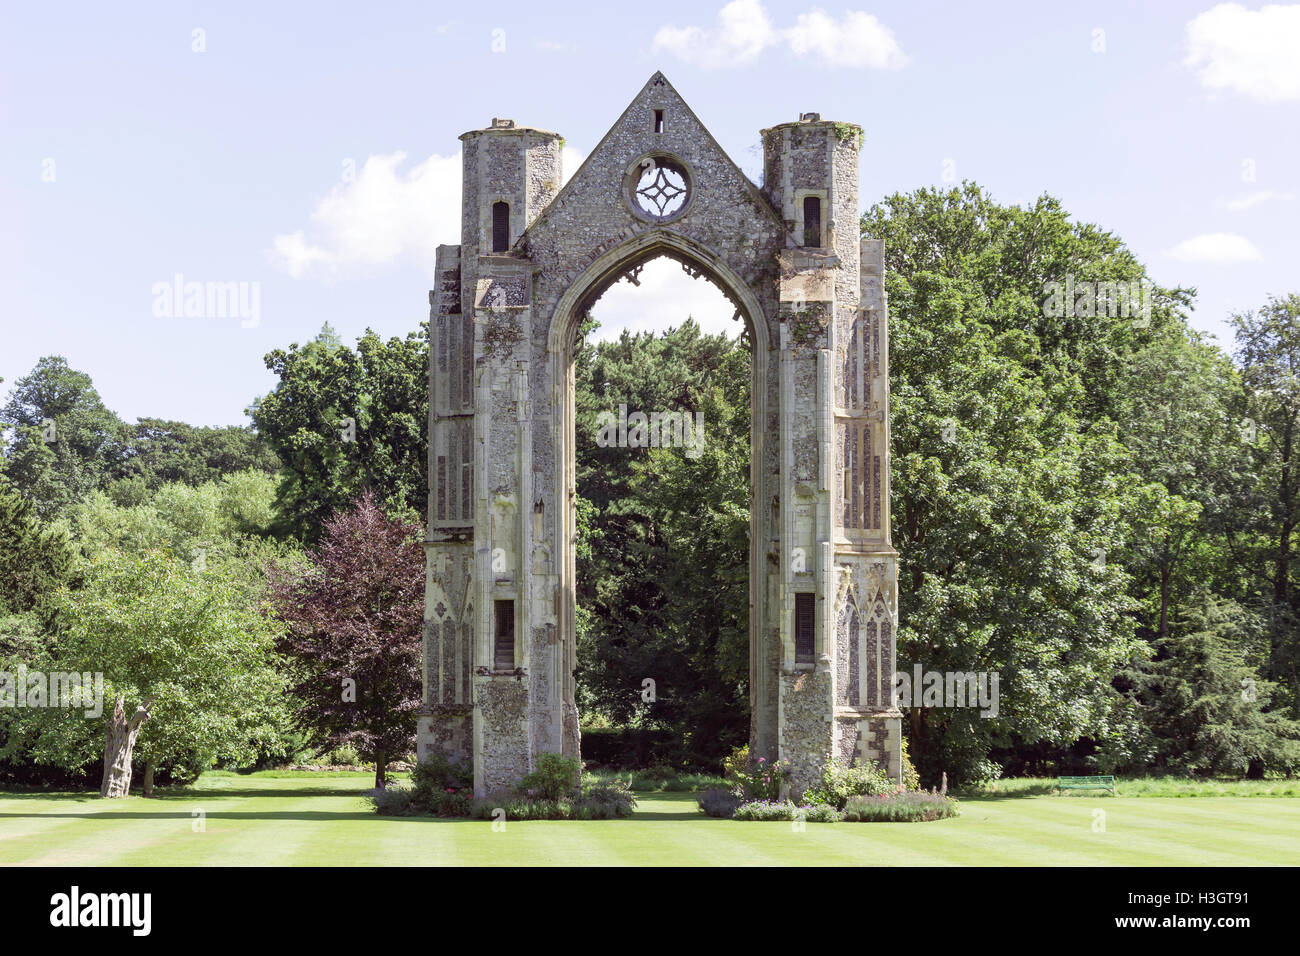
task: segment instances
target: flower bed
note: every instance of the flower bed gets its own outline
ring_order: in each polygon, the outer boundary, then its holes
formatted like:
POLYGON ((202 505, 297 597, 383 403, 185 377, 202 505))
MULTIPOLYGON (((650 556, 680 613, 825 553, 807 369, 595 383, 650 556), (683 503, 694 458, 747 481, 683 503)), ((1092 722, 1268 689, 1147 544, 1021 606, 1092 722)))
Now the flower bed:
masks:
POLYGON ((960 813, 957 801, 938 791, 900 791, 880 796, 860 796, 850 797, 843 812, 843 820, 850 822, 925 822, 953 817, 960 813))

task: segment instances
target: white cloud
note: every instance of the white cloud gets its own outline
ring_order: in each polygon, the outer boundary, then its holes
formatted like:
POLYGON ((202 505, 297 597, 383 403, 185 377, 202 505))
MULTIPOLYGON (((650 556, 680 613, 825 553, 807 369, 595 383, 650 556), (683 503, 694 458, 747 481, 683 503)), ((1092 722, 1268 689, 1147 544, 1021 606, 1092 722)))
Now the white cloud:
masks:
POLYGON ((656 33, 653 42, 653 51, 667 51, 688 62, 705 67, 728 67, 739 66, 753 61, 768 47, 778 41, 778 36, 760 0, 734 0, 718 12, 715 28, 662 26, 656 33))
POLYGON ((1244 237, 1233 233, 1211 233, 1198 236, 1185 240, 1166 252, 1167 256, 1180 261, 1215 264, 1229 264, 1250 261, 1261 260, 1263 256, 1254 244, 1244 237))
POLYGON ((743 331, 743 321, 733 319, 735 307, 714 284, 703 278, 692 279, 677 261, 662 257, 648 262, 638 277, 639 286, 622 279, 609 288, 592 309, 591 315, 601 323, 594 337, 598 341, 617 339, 624 329, 633 332, 661 332, 672 326, 681 326, 688 317, 693 317, 707 335, 724 332, 733 337, 743 331))
POLYGON ((1264 102, 1300 100, 1300 5, 1267 5, 1254 12, 1237 3, 1224 3, 1200 14, 1187 25, 1187 54, 1183 65, 1198 71, 1202 86, 1214 92, 1236 92, 1264 102))
POLYGON ((847 11, 842 22, 836 21, 819 8, 799 15, 795 26, 786 32, 791 49, 797 56, 812 55, 828 65, 880 69, 899 69, 909 61, 898 45, 892 32, 873 15, 860 11, 847 11))
POLYGON ((837 20, 818 7, 798 15, 794 27, 777 30, 760 0, 733 0, 719 11, 714 27, 664 25, 656 32, 652 46, 654 52, 665 51, 685 61, 704 68, 726 68, 742 66, 753 61, 769 48, 785 44, 796 57, 810 57, 823 65, 883 69, 899 69, 908 62, 892 32, 875 17, 863 11, 847 11, 841 20, 837 20))
MULTIPOLYGON (((294 278, 318 277, 341 278, 364 273, 374 267, 404 262, 418 262, 432 270, 436 245, 460 242, 462 154, 443 157, 436 154, 403 171, 407 153, 400 152, 370 156, 351 180, 337 183, 311 214, 309 228, 275 236, 270 254, 273 260, 294 278)), ((561 159, 566 181, 578 167, 584 157, 566 146, 561 159)))
POLYGON ((1242 211, 1263 203, 1273 201, 1291 201, 1297 197, 1294 193, 1277 191, 1270 189, 1252 192, 1232 199, 1224 199, 1220 201, 1223 208, 1229 211, 1242 211))
POLYGON ((397 262, 412 257, 431 261, 437 243, 458 242, 461 171, 461 154, 445 157, 436 154, 404 171, 406 153, 400 152, 370 156, 351 181, 338 183, 311 214, 310 240, 305 230, 275 236, 273 255, 294 279, 317 274, 340 275, 365 267, 397 262))

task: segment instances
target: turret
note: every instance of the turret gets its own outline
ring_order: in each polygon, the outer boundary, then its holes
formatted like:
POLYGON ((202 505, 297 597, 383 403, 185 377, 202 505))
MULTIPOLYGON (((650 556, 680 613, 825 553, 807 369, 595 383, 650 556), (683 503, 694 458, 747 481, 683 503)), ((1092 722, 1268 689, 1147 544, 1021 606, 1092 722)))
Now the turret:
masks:
POLYGON ((465 132, 460 138, 463 144, 463 193, 461 259, 469 262, 479 255, 507 254, 518 238, 559 191, 561 180, 561 155, 563 140, 558 134, 534 128, 517 126, 513 120, 494 118, 489 128, 465 132))
POLYGON ((857 267, 859 154, 863 129, 858 125, 823 121, 818 113, 804 113, 798 122, 784 123, 762 131, 764 150, 764 190, 786 223, 788 234, 787 245, 823 251, 839 255, 855 272, 857 267))

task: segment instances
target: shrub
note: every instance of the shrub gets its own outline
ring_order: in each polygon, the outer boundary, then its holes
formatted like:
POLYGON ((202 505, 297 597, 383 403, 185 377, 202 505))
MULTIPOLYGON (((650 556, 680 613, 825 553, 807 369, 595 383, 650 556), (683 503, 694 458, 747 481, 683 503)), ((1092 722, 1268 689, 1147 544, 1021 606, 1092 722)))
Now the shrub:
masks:
POLYGON ((700 794, 697 801, 700 810, 710 817, 723 818, 732 818, 743 802, 742 798, 727 790, 719 789, 709 789, 700 794))
POLYGON ((413 788, 391 788, 400 795, 387 799, 371 796, 379 813, 422 813, 451 818, 495 819, 494 811, 501 808, 510 820, 569 819, 590 820, 624 818, 631 815, 636 805, 636 797, 625 783, 615 780, 607 783, 587 779, 580 790, 576 785, 578 765, 576 760, 552 754, 539 755, 536 770, 522 781, 519 791, 496 794, 486 799, 474 800, 471 789, 472 778, 469 768, 437 754, 416 765, 412 772, 413 788))
POLYGON ((743 803, 735 810, 734 819, 752 821, 787 821, 795 819, 796 808, 794 804, 789 801, 757 800, 743 803))
POLYGON ((675 770, 666 772, 661 770, 637 770, 618 773, 606 771, 598 771, 591 776, 596 779, 619 779, 626 780, 629 787, 635 791, 658 792, 693 792, 714 788, 725 787, 728 782, 714 774, 690 773, 682 773, 675 770))
POLYGON ((735 810, 734 818, 739 820, 758 821, 790 821, 801 820, 805 822, 824 823, 839 822, 843 817, 836 808, 827 804, 813 805, 797 805, 790 801, 779 801, 761 800, 744 803, 735 810))
POLYGON ((899 791, 880 796, 856 796, 849 798, 843 813, 843 820, 854 822, 924 822, 956 816, 960 812, 957 801, 935 791, 899 791))
POLYGON ((580 765, 576 758, 550 753, 537 754, 535 769, 523 778, 519 787, 521 793, 537 799, 555 801, 572 796, 580 787, 580 765))
POLYGON ((822 786, 810 789, 804 796, 805 802, 812 805, 828 805, 838 810, 843 808, 850 797, 861 796, 881 795, 895 791, 897 787, 889 778, 885 770, 872 763, 850 767, 832 757, 824 769, 822 786))
POLYGON ((485 799, 473 801, 468 814, 477 819, 494 820, 498 809, 504 811, 506 820, 562 820, 567 819, 594 820, 624 818, 631 816, 636 804, 635 795, 624 787, 599 785, 591 788, 577 797, 563 797, 556 799, 538 798, 512 793, 501 794, 485 799))
POLYGON ((434 754, 417 763, 412 769, 411 774, 412 783, 417 790, 428 792, 467 789, 472 787, 472 769, 441 754, 434 754))
POLYGON ((416 764, 410 773, 413 786, 411 801, 413 811, 429 813, 442 817, 468 816, 472 802, 472 773, 469 768, 441 754, 434 754, 416 764))
POLYGON ((572 811, 571 801, 565 800, 550 800, 532 799, 512 793, 507 793, 473 801, 470 814, 474 819, 495 820, 497 811, 503 811, 506 820, 536 820, 569 819, 572 811))
POLYGON ((723 759, 724 775, 729 779, 736 779, 739 772, 744 771, 749 763, 749 749, 747 744, 734 749, 729 756, 723 759))
POLYGON ((749 801, 775 801, 780 799, 782 791, 792 776, 789 760, 769 761, 763 757, 752 758, 747 745, 735 749, 730 756, 723 759, 727 778, 734 782, 733 792, 749 801))
POLYGON ((624 784, 618 781, 607 784, 590 785, 583 790, 582 794, 574 803, 575 812, 579 814, 581 819, 602 819, 623 818, 631 816, 637 802, 634 793, 624 784), (590 816, 581 815, 590 812, 590 816))
POLYGON ((429 812, 438 817, 453 818, 470 816, 473 803, 472 793, 466 790, 455 791, 434 792, 423 804, 429 812))
POLYGON ((362 760, 357 750, 349 744, 326 752, 320 756, 321 765, 330 766, 341 766, 358 767, 362 766, 362 760))
POLYGON ((410 788, 399 786, 384 788, 377 788, 367 791, 365 795, 373 804, 376 812, 382 815, 402 815, 410 813, 412 809, 413 792, 410 788))
POLYGON ((828 804, 809 805, 798 808, 805 813, 804 819, 808 822, 827 823, 839 822, 844 819, 840 810, 828 804))

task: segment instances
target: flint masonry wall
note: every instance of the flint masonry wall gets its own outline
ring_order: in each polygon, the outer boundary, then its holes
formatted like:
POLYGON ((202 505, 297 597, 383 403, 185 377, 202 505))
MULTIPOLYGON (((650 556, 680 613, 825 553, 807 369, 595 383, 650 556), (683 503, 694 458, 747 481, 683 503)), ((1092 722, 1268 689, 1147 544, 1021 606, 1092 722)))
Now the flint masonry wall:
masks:
POLYGON ((573 347, 581 315, 608 286, 652 258, 665 254, 716 283, 735 304, 753 350, 751 594, 751 743, 755 753, 792 760, 797 791, 816 781, 828 756, 881 760, 897 775, 898 719, 877 688, 892 684, 895 581, 887 518, 887 431, 866 421, 888 403, 881 334, 885 321, 876 265, 862 266, 857 234, 859 129, 810 117, 764 131, 765 176, 761 191, 740 172, 661 73, 654 76, 562 190, 559 136, 501 121, 463 136, 465 169, 461 246, 438 250, 438 287, 431 296, 430 520, 424 712, 419 733, 420 757, 435 751, 473 757, 476 793, 509 788, 546 752, 581 753, 574 689, 573 347), (660 164, 685 186, 685 201, 665 214, 636 192, 660 164), (799 592, 816 599, 813 654, 798 654, 794 607, 799 592), (507 249, 492 249, 501 239, 503 203, 509 205, 507 249), (804 213, 819 221, 813 239, 804 213))

